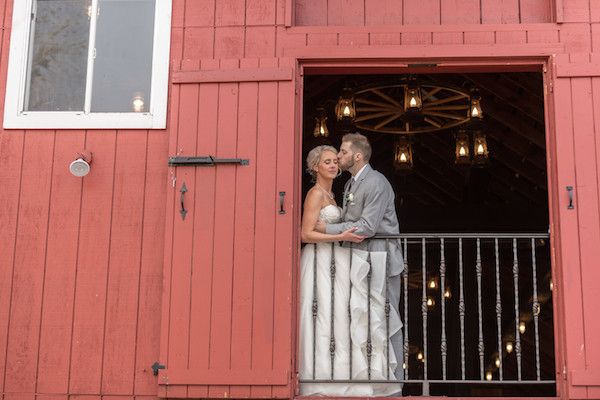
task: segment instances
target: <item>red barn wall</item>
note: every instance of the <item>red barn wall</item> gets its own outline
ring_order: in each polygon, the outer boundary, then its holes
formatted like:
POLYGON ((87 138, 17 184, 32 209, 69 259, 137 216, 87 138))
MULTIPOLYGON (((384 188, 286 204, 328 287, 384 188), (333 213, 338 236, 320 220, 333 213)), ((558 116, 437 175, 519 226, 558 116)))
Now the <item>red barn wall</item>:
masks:
MULTIPOLYGON (((0 132, 0 392, 5 400, 60 400, 71 397, 83 400, 157 397, 157 381, 148 367, 159 359, 166 204, 170 187, 167 165, 169 138, 178 135, 179 126, 172 123, 184 106, 172 98, 179 85, 170 86, 169 119, 167 130, 4 130, 0 132), (93 152, 92 173, 82 180, 69 174, 66 166, 83 147, 93 152)), ((562 233, 572 239, 559 256, 570 261, 562 264, 562 314, 558 315, 560 350, 557 380, 574 379, 561 371, 582 371, 578 385, 566 387, 561 393, 572 398, 600 398, 600 377, 584 371, 600 371, 600 344, 594 335, 600 327, 594 304, 599 294, 596 241, 600 237, 598 167, 600 152, 600 86, 597 55, 600 51, 600 2, 594 0, 372 0, 173 0, 171 70, 180 70, 182 65, 238 65, 242 59, 270 59, 303 53, 373 49, 384 54, 404 46, 421 45, 460 51, 490 45, 536 48, 556 44, 564 62, 575 66, 574 76, 565 75, 556 92, 569 98, 550 123, 557 128, 557 145, 566 155, 557 166, 556 194, 568 181, 576 185, 577 215, 560 220, 562 233), (591 73, 576 74, 578 66, 591 73)), ((11 25, 12 0, 0 0, 1 39, 0 44, 0 107, 3 103, 11 25)))

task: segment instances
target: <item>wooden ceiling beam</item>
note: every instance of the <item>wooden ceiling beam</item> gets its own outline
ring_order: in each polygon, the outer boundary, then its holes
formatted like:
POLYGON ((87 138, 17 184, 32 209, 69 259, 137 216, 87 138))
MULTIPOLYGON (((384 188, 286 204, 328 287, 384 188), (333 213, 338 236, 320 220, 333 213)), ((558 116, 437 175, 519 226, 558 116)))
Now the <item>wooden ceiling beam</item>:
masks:
POLYGON ((540 188, 547 189, 545 170, 539 170, 529 163, 525 163, 515 154, 507 150, 499 143, 494 143, 495 145, 490 148, 490 156, 496 159, 510 169, 540 188))
POLYGON ((484 131, 490 137, 494 139, 495 141, 500 143, 523 160, 526 160, 532 164, 537 168, 542 170, 546 170, 546 161, 544 152, 522 137, 515 134, 511 130, 507 129, 501 130, 495 127, 490 127, 484 131))

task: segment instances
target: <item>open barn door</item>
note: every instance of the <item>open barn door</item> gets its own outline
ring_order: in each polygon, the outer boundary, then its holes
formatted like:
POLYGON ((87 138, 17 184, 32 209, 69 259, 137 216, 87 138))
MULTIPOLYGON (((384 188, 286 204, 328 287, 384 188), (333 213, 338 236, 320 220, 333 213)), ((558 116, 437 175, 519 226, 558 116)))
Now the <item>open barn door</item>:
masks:
POLYGON ((598 184, 600 149, 598 138, 600 133, 600 121, 593 115, 600 115, 600 65, 597 61, 590 63, 570 63, 567 55, 556 57, 549 89, 552 100, 552 108, 549 113, 555 159, 553 163, 555 180, 552 184, 554 192, 554 213, 559 218, 554 222, 557 246, 555 283, 558 305, 558 316, 562 351, 558 352, 557 370, 567 382, 565 398, 600 398, 600 337, 597 333, 600 329, 597 304, 600 293, 600 271, 598 267, 600 235, 599 192, 598 184))
POLYGON ((294 159, 295 69, 292 63, 282 59, 261 60, 184 64, 173 76, 169 155, 170 181, 168 193, 161 342, 161 357, 155 369, 159 372, 160 397, 227 398, 290 398, 292 347, 292 283, 293 239, 294 159))

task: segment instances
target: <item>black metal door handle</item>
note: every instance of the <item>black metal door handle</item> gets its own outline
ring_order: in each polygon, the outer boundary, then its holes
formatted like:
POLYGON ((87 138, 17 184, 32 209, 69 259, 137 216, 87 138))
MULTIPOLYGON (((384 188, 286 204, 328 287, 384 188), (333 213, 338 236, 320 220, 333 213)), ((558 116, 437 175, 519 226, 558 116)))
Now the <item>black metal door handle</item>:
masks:
POLYGON ((279 214, 282 215, 286 213, 285 209, 284 208, 284 203, 286 192, 282 191, 280 192, 279 193, 279 199, 280 205, 279 214))
POLYGON ((185 209, 184 202, 184 198, 186 191, 187 193, 187 188, 185 184, 185 182, 184 181, 180 190, 181 195, 180 196, 180 207, 181 205, 180 213, 183 221, 184 220, 188 211, 185 209))
POLYGON ((569 201, 567 209, 574 209, 573 200, 573 186, 567 186, 566 189, 568 193, 569 201))

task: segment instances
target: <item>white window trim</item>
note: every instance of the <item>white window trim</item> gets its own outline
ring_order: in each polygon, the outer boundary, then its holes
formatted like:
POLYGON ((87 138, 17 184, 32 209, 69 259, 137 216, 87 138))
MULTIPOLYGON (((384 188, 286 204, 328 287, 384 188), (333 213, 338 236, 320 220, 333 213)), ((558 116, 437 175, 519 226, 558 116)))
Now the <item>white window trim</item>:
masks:
POLYGON ((151 87, 151 99, 148 113, 86 113, 82 111, 72 112, 59 111, 29 112, 22 111, 26 83, 27 61, 32 4, 34 0, 19 0, 13 2, 13 13, 3 126, 8 129, 161 129, 166 128, 170 43, 172 0, 156 0, 151 87))

